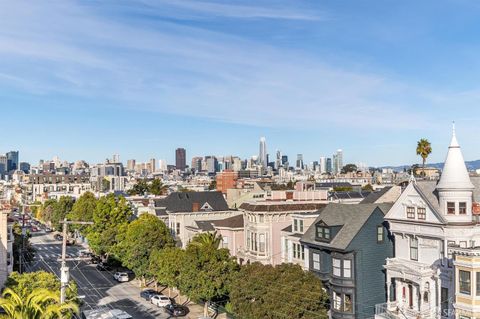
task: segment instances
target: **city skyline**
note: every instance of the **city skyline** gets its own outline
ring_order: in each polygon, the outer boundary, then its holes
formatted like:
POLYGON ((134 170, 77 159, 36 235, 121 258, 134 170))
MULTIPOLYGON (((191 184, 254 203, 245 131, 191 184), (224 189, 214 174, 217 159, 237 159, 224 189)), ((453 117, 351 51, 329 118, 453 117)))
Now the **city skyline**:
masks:
POLYGON ((259 136, 266 136, 273 149, 278 148, 291 156, 300 152, 310 161, 339 147, 349 151, 349 162, 366 162, 374 166, 419 162, 414 150, 419 138, 428 138, 434 147, 429 161, 442 162, 445 155, 438 151, 447 146, 449 123, 454 119, 458 124, 458 133, 467 161, 480 158, 475 137, 480 133, 475 112, 478 102, 478 65, 475 50, 479 40, 464 30, 474 29, 480 8, 471 2, 437 4, 431 0, 414 4, 415 11, 405 4, 389 5, 371 1, 365 6, 356 3, 260 2, 243 1, 233 4, 221 1, 146 2, 128 1, 122 5, 107 3, 100 5, 73 2, 44 4, 9 2, 0 3, 0 27, 3 31, 0 44, 0 94, 3 109, 9 118, 23 121, 2 121, 2 127, 14 137, 0 142, 0 150, 19 149, 25 161, 56 156, 99 162, 109 154, 120 153, 123 158, 165 158, 172 163, 172 150, 181 144, 192 154, 237 154, 245 158, 257 153, 254 146, 259 136), (175 132, 175 141, 168 138, 170 132, 175 132))

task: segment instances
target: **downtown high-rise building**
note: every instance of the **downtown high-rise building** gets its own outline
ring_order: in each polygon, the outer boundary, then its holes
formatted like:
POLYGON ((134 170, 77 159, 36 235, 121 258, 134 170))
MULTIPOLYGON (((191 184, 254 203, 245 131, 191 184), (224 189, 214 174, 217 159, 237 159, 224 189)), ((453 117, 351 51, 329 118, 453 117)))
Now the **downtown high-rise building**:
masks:
POLYGON ((19 152, 17 151, 11 151, 7 153, 6 152, 7 162, 7 172, 9 172, 17 170, 19 167, 19 152))
POLYGON ((333 173, 332 160, 331 158, 326 158, 326 172, 327 174, 331 174, 333 173))
POLYGON ((303 158, 303 154, 297 154, 296 168, 299 169, 303 169, 304 167, 303 158))
POLYGON ((186 152, 185 148, 177 148, 176 151, 175 161, 176 165, 176 169, 183 171, 186 169, 186 152))
POLYGON ((277 150, 276 154, 275 167, 274 167, 277 171, 282 165, 282 154, 280 150, 277 150))
POLYGON ((8 165, 7 156, 5 155, 0 155, 0 178, 1 178, 3 174, 7 173, 7 169, 8 165))
POLYGON ((338 149, 335 154, 334 153, 332 157, 333 161, 333 173, 335 174, 339 174, 341 171, 343 167, 343 153, 342 149, 338 149))
POLYGON ((322 157, 324 156, 320 157, 319 164, 319 170, 320 174, 326 174, 327 172, 326 161, 326 157, 322 157))
POLYGON ((259 165, 260 165, 264 168, 268 167, 267 149, 266 145, 266 141, 265 137, 261 137, 260 139, 259 146, 259 158, 258 156, 259 165))
POLYGON ((150 159, 149 163, 150 165, 150 169, 152 173, 156 172, 157 167, 156 166, 156 162, 155 158, 151 158, 153 159, 150 159))
POLYGON ((132 171, 136 170, 135 169, 136 161, 135 159, 131 159, 127 160, 127 170, 132 171))

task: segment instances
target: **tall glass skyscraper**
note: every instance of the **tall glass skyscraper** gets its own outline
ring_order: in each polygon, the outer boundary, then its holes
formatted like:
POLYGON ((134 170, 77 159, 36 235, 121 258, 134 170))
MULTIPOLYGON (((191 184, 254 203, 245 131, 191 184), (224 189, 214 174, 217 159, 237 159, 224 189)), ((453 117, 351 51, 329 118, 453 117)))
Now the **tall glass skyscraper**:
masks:
POLYGON ((263 166, 262 167, 266 168, 268 164, 267 155, 266 141, 265 137, 261 137, 260 139, 259 148, 259 164, 263 166))

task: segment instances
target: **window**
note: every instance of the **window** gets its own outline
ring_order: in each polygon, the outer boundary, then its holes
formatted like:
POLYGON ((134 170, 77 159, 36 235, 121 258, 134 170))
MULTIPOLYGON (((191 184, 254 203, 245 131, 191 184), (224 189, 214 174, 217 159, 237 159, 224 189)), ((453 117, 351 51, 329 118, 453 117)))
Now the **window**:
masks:
POLYGON ((330 240, 330 230, 328 227, 318 226, 316 228, 316 232, 317 238, 326 240, 330 240))
POLYGON ((228 248, 228 237, 224 236, 222 236, 222 247, 224 248, 228 248))
POLYGON ((351 295, 347 294, 345 294, 344 297, 344 312, 349 312, 351 313, 353 309, 352 308, 352 299, 351 295))
POLYGON ((460 314, 459 319, 470 319, 472 318, 467 316, 461 315, 460 314))
POLYGON ((448 313, 449 307, 449 303, 448 288, 441 287, 441 312, 442 316, 446 316, 448 313))
POLYGON ((312 256, 313 263, 312 264, 313 269, 316 270, 320 271, 320 255, 317 253, 313 253, 312 256))
POLYGON ((418 259, 418 239, 414 238, 411 238, 410 241, 410 259, 413 260, 417 261, 418 259))
POLYGON ((180 235, 180 223, 176 223, 176 232, 177 236, 180 235))
POLYGON ((246 247, 250 250, 252 248, 251 243, 251 232, 249 231, 247 231, 247 240, 246 247))
POLYGON ((300 245, 301 255, 300 259, 303 260, 305 260, 305 247, 303 245, 299 244, 300 245))
POLYGON ((470 279, 471 273, 468 271, 459 270, 459 287, 460 293, 466 294, 469 295, 471 294, 471 277, 470 279))
POLYGON ((384 239, 384 230, 383 225, 378 225, 377 228, 377 243, 383 243, 384 239))
POLYGON ((442 241, 438 241, 439 245, 439 257, 441 260, 443 265, 443 260, 445 256, 444 246, 444 242, 442 241))
POLYGON ((476 272, 476 295, 479 296, 480 296, 480 272, 476 272))
POLYGON ((264 221, 264 215, 263 214, 259 214, 258 217, 258 221, 259 223, 263 223, 264 221))
POLYGON ((343 277, 347 278, 351 278, 351 260, 343 260, 343 277))
POLYGON ((465 214, 467 213, 467 209, 466 202, 460 202, 459 205, 459 214, 465 214))
POLYGON ((260 234, 259 237, 259 251, 262 253, 266 252, 265 251, 266 246, 265 243, 265 234, 260 234))
POLYGON ((295 219, 293 221, 293 228, 294 232, 297 232, 298 230, 298 221, 299 220, 295 219))
POLYGON ((418 208, 417 209, 417 215, 419 220, 425 220, 426 218, 426 208, 420 207, 418 208))
POLYGON ((415 207, 412 207, 410 206, 406 208, 407 216, 407 218, 412 219, 416 218, 415 217, 415 207))
POLYGON ((467 241, 460 241, 459 244, 460 247, 463 248, 467 248, 467 241))
POLYGON ((455 214, 455 202, 447 202, 447 214, 455 214))
POLYGON ((333 308, 336 310, 341 310, 341 294, 337 293, 338 292, 333 291, 333 308))
POLYGON ((303 233, 304 229, 303 220, 298 220, 298 231, 302 233, 303 233))
POLYGON ((333 275, 339 277, 341 277, 341 260, 339 259, 334 258, 332 259, 333 271, 333 275))

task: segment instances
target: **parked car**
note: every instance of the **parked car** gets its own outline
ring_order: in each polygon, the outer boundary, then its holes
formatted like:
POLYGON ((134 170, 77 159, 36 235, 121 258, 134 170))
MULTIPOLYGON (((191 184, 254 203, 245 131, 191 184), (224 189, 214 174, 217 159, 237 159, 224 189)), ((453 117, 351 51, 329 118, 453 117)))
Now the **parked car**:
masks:
POLYGON ((85 262, 88 264, 99 264, 101 262, 101 258, 98 256, 92 254, 88 260, 85 262))
POLYGON ((186 316, 189 312, 189 311, 188 307, 176 304, 169 304, 164 307, 166 312, 172 317, 181 317, 186 316))
POLYGON ((55 234, 57 235, 54 235, 54 239, 58 241, 62 241, 63 240, 63 236, 59 234, 55 234))
POLYGON ((146 289, 140 292, 140 297, 144 298, 145 300, 150 301, 150 299, 154 296, 159 295, 161 294, 152 289, 146 289))
POLYGON ((116 272, 113 277, 115 277, 113 278, 119 282, 127 282, 129 281, 129 277, 127 273, 125 272, 116 272))
POLYGON ((49 227, 45 227, 45 232, 52 232, 52 229, 49 227))
POLYGON ((108 271, 112 270, 111 266, 103 262, 99 262, 96 267, 97 270, 102 271, 108 271))
POLYGON ((36 226, 32 226, 31 229, 32 232, 38 232, 39 230, 36 226))
POLYGON ((155 305, 159 307, 164 307, 171 304, 171 301, 169 297, 159 294, 160 295, 155 295, 151 297, 150 302, 155 305))

